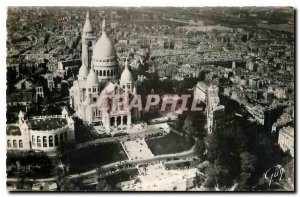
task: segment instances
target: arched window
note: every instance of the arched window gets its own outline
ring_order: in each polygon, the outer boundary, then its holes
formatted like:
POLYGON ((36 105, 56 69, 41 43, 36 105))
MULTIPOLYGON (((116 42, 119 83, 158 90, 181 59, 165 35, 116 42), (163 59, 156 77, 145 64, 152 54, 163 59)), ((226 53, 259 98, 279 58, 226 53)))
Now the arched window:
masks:
POLYGON ((47 137, 45 135, 43 138, 43 147, 47 147, 47 137))
POLYGON ((37 138, 37 147, 41 147, 41 140, 39 135, 37 138))
POLYGON ((98 70, 96 70, 96 74, 98 77, 98 70))
POLYGON ((103 70, 103 76, 106 76, 106 70, 103 70))
POLYGON ((32 137, 32 146, 36 146, 35 136, 33 134, 32 137))
POLYGON ((67 132, 64 132, 64 139, 66 143, 67 141, 68 136, 67 138, 67 132))
POLYGON ((53 136, 49 136, 49 147, 53 147, 53 136))
POLYGON ((17 148, 17 141, 15 140, 13 140, 13 148, 17 148))
POLYGON ((110 70, 107 70, 107 76, 110 76, 110 70))
POLYGON ((92 42, 90 41, 88 41, 87 44, 88 47, 91 47, 92 46, 92 42))
POLYGON ((121 116, 118 116, 117 119, 117 126, 120 125, 121 125, 121 116))
POLYGON ((115 125, 115 117, 111 117, 110 120, 110 124, 111 126, 115 125))
POLYGON ((11 141, 9 140, 7 140, 7 147, 11 147, 11 141))
POLYGON ((21 140, 19 140, 19 148, 23 148, 23 141, 21 140))
POLYGON ((55 135, 55 146, 58 146, 59 144, 59 142, 58 135, 55 135))
POLYGON ((100 76, 102 76, 102 70, 100 70, 100 76))
POLYGON ((64 142, 63 133, 61 133, 60 136, 60 142, 63 143, 64 142))
POLYGON ((126 126, 127 122, 127 116, 124 116, 123 119, 123 124, 125 124, 126 126))

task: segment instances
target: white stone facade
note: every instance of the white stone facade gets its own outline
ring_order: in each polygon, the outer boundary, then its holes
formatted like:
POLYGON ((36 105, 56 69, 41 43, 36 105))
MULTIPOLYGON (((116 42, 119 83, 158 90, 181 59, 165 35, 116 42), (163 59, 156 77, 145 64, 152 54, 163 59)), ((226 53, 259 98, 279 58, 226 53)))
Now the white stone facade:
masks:
POLYGON ((214 113, 220 110, 224 110, 224 106, 222 105, 220 105, 220 100, 218 95, 219 89, 217 86, 211 86, 207 88, 207 98, 206 96, 207 102, 206 101, 207 107, 206 106, 207 113, 207 120, 208 134, 210 134, 213 132, 214 128, 214 113))
POLYGON ((289 151, 292 157, 294 157, 294 128, 289 126, 287 127, 283 127, 279 132, 278 143, 282 150, 285 152, 289 151))
POLYGON ((198 100, 197 101, 197 104, 201 102, 202 102, 206 103, 207 98, 206 100, 207 87, 208 88, 206 84, 202 82, 198 82, 194 89, 194 99, 198 100))
POLYGON ((67 113, 64 108, 62 115, 42 116, 33 117, 28 120, 24 119, 24 115, 21 111, 19 114, 19 121, 17 124, 13 124, 7 125, 7 150, 39 150, 41 151, 55 153, 56 149, 60 143, 64 143, 68 141, 72 141, 75 140, 74 127, 74 122, 72 118, 67 113), (55 129, 46 125, 51 122, 54 123, 55 129), (36 125, 40 125, 40 129, 37 129, 36 125))
MULTIPOLYGON (((104 102, 108 105, 111 106, 113 98, 117 95, 121 97, 123 96, 128 98, 131 95, 135 96, 135 86, 132 75, 128 67, 128 63, 126 59, 126 66, 121 75, 121 79, 117 80, 116 78, 118 70, 118 62, 113 42, 110 40, 105 31, 105 20, 103 20, 102 27, 102 34, 94 46, 92 51, 91 68, 84 60, 88 59, 87 55, 83 50, 82 55, 83 62, 78 75, 78 79, 73 82, 73 85, 70 90, 70 107, 75 110, 75 115, 84 121, 90 123, 94 123, 101 126, 101 130, 125 129, 131 126, 132 114, 127 105, 119 106, 117 110, 112 111, 111 108, 103 107, 102 102, 104 102)), ((92 31, 88 15, 84 27, 83 34, 89 35, 92 31)), ((83 37, 83 46, 85 42, 86 37, 83 37)))

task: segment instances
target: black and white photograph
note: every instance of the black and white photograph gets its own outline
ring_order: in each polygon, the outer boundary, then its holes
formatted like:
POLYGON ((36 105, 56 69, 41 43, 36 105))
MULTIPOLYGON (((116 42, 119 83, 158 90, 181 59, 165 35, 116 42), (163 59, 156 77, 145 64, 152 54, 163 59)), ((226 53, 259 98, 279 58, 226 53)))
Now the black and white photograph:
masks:
POLYGON ((295 160, 296 94, 295 83, 296 75, 295 48, 296 9, 291 6, 200 6, 182 7, 167 6, 6 6, 6 65, 2 72, 6 72, 6 125, 6 137, 2 142, 6 147, 6 172, 6 188, 9 193, 16 192, 163 192, 295 192, 295 160))

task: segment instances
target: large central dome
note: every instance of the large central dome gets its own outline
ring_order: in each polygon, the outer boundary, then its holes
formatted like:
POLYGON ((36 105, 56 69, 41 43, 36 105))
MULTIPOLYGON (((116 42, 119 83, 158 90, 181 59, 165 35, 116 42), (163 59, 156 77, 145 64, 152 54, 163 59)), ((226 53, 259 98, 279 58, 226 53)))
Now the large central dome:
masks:
POLYGON ((117 65, 118 65, 117 61, 117 57, 113 42, 110 40, 105 31, 105 20, 104 18, 102 25, 102 34, 101 36, 95 45, 93 49, 92 62, 92 66, 95 70, 96 75, 97 75, 99 80, 115 79, 117 74, 117 65))
POLYGON ((97 62, 97 60, 104 60, 111 59, 115 57, 116 57, 116 53, 112 42, 108 37, 104 31, 101 36, 97 42, 94 47, 93 54, 93 55, 92 59, 97 62))

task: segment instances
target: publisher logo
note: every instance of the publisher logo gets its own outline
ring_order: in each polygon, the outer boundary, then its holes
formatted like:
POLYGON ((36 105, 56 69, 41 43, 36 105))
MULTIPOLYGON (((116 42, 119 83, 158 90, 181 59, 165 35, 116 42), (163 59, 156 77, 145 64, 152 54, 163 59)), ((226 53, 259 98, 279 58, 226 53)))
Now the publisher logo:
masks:
POLYGON ((285 172, 284 168, 280 165, 277 165, 272 167, 266 171, 265 176, 265 177, 269 182, 269 186, 270 186, 272 182, 277 182, 281 180, 285 172))

